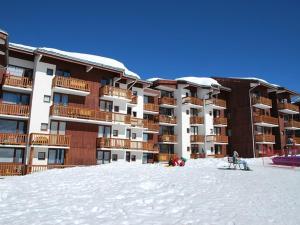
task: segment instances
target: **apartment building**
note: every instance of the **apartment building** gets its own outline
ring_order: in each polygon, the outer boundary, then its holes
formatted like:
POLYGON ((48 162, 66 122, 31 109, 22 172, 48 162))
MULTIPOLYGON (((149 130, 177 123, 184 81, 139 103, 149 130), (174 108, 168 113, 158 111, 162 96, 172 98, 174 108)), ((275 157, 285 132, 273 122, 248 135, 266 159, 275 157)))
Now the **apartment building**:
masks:
POLYGON ((140 80, 139 76, 130 71, 121 63, 112 59, 84 54, 61 51, 56 49, 38 48, 15 44, 7 43, 7 33, 1 32, 1 92, 0 115, 0 154, 1 162, 8 163, 19 163, 33 165, 85 165, 100 164, 120 160, 141 162, 153 157, 153 153, 159 153, 155 143, 148 140, 144 142, 144 133, 148 132, 149 123, 144 119, 143 103, 144 99, 144 91, 150 86, 150 82, 140 80))
POLYGON ((287 146, 295 148, 299 148, 299 140, 297 130, 300 130, 299 117, 299 106, 292 103, 292 98, 298 94, 290 90, 257 78, 226 78, 214 77, 219 83, 231 89, 228 99, 228 115, 229 119, 228 128, 231 137, 229 141, 229 152, 236 150, 244 157, 250 157, 267 155, 271 155, 287 146))
POLYGON ((149 79, 153 82, 151 88, 160 92, 159 99, 159 113, 158 117, 159 127, 159 132, 158 141, 159 145, 160 159, 166 159, 174 154, 184 157, 188 159, 208 156, 221 157, 226 155, 228 142, 227 130, 226 105, 226 100, 230 89, 222 86, 214 80, 210 78, 188 77, 183 77, 175 80, 168 80, 157 78, 149 79))

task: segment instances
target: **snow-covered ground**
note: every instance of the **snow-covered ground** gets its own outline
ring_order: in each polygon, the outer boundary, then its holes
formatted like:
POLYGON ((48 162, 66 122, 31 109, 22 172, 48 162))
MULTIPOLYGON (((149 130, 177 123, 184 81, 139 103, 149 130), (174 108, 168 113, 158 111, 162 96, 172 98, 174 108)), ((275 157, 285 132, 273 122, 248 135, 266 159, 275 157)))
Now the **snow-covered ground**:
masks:
POLYGON ((262 165, 262 159, 248 160, 253 171, 225 170, 223 166, 227 166, 225 159, 200 159, 188 161, 186 167, 169 168, 159 164, 149 165, 143 165, 124 163, 116 163, 107 165, 59 170, 51 170, 22 177, 6 177, 0 180, 0 225, 25 224, 132 224, 222 224, 239 224, 243 225, 252 224, 258 225, 279 224, 300 224, 300 169, 275 168, 268 165, 266 160, 262 165))

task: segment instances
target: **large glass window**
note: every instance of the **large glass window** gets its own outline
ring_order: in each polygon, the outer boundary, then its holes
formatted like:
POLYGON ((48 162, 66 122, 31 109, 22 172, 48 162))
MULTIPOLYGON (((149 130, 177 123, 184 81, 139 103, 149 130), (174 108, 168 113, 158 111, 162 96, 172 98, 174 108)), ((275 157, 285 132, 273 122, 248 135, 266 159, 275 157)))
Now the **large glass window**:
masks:
POLYGON ((0 119, 0 133, 18 133, 22 134, 26 133, 26 129, 25 122, 23 121, 18 121, 10 120, 0 119))
POLYGON ((191 126, 191 135, 198 135, 199 133, 198 127, 196 126, 191 126))
POLYGON ((23 149, 5 148, 0 148, 0 163, 23 163, 24 150, 23 149))
POLYGON ((100 100, 100 109, 101 111, 112 112, 113 105, 112 101, 110 101, 100 100))
POLYGON ((29 96, 27 95, 16 93, 7 92, 3 92, 2 96, 3 102, 3 103, 16 104, 21 104, 28 105, 29 103, 29 96))
POLYGON ((9 65, 7 68, 8 73, 15 76, 25 77, 29 77, 31 78, 33 74, 33 70, 31 69, 20 67, 12 65, 9 65))
POLYGON ((55 93, 53 99, 54 104, 58 105, 62 105, 67 106, 68 104, 68 95, 61 94, 55 93))
POLYGON ((51 121, 50 128, 50 133, 53 134, 65 135, 66 126, 66 122, 56 121, 51 121))
POLYGON ((173 92, 165 91, 166 90, 161 90, 161 97, 168 97, 173 98, 174 96, 173 92))
POLYGON ((56 69, 56 74, 57 76, 70 77, 70 72, 68 71, 58 69, 57 71, 56 69))
POLYGON ((48 164, 64 164, 64 162, 65 150, 63 149, 49 149, 48 152, 48 164))
POLYGON ((111 126, 105 126, 101 125, 100 127, 99 125, 99 130, 98 135, 99 137, 110 138, 111 136, 111 126))

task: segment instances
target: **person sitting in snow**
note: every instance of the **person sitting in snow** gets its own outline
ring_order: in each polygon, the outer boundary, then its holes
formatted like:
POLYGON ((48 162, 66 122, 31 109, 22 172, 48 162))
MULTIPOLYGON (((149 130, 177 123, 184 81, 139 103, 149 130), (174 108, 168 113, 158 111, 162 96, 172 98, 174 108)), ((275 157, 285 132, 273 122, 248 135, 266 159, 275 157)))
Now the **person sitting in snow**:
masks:
POLYGON ((243 165, 244 170, 250 170, 250 169, 246 160, 244 160, 238 159, 238 161, 240 164, 244 164, 243 165))

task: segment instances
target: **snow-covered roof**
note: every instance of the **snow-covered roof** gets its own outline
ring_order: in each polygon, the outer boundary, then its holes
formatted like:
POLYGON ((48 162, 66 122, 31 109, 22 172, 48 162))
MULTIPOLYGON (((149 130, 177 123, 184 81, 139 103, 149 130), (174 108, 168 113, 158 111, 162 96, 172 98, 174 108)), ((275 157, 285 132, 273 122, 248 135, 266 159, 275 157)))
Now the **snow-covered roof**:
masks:
POLYGON ((161 78, 150 78, 148 79, 147 80, 147 81, 152 82, 159 80, 165 80, 161 78))
POLYGON ((5 31, 1 29, 0 28, 0 32, 5 34, 7 35, 9 34, 5 31))
POLYGON ((231 77, 229 78, 238 79, 253 80, 258 81, 258 82, 266 84, 277 88, 277 87, 281 87, 279 85, 270 83, 267 81, 263 79, 255 77, 231 77))
POLYGON ((131 77, 137 79, 141 79, 139 75, 131 71, 122 63, 116 60, 109 58, 96 55, 81 53, 65 51, 53 48, 41 47, 33 47, 14 43, 10 43, 10 47, 13 47, 28 51, 34 52, 35 51, 42 52, 55 55, 66 58, 79 61, 97 66, 112 68, 113 69, 123 71, 125 76, 131 77))
POLYGON ((180 77, 182 78, 177 78, 174 80, 180 81, 184 81, 195 84, 201 86, 210 86, 208 87, 217 86, 221 86, 216 80, 211 78, 205 77, 180 77))

